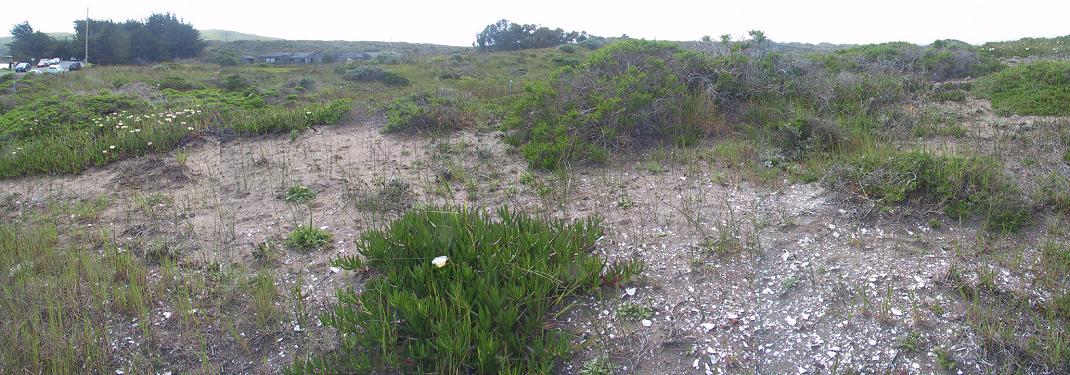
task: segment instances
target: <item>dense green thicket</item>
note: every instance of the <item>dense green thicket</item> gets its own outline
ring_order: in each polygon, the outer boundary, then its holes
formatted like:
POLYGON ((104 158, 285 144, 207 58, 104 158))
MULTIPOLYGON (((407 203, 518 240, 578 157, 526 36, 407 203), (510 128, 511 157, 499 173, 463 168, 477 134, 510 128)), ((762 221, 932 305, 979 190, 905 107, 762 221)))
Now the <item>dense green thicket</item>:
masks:
POLYGON ((980 79, 974 86, 976 92, 991 100, 993 109, 1004 114, 1039 115, 1070 115, 1070 62, 1052 61, 1042 61, 1033 63, 1019 65, 980 79))
POLYGON ((633 266, 610 266, 591 251, 603 231, 596 219, 572 223, 539 220, 502 208, 496 221, 484 212, 446 209, 422 209, 409 212, 385 229, 366 232, 359 242, 360 256, 344 256, 333 263, 349 271, 369 267, 376 276, 363 285, 362 291, 339 290, 339 305, 321 320, 341 332, 338 351, 306 360, 296 361, 290 371, 297 373, 443 373, 516 374, 551 373, 557 361, 567 355, 571 348, 563 332, 547 327, 548 314, 571 296, 596 289, 605 284, 624 282, 639 269, 633 266))
POLYGON ((819 54, 811 56, 831 72, 849 71, 858 72, 877 72, 918 74, 927 79, 939 81, 969 77, 977 77, 1003 69, 1004 65, 995 58, 981 53, 979 48, 960 41, 950 40, 939 40, 927 46, 920 46, 904 42, 896 42, 862 45, 835 51, 830 54, 819 54))
POLYGON ((702 122, 716 119, 713 98, 707 95, 700 82, 692 80, 694 76, 709 75, 703 57, 696 52, 682 50, 672 43, 631 40, 616 43, 593 53, 578 67, 565 67, 546 82, 537 82, 526 87, 524 95, 514 103, 514 109, 504 123, 512 132, 509 141, 520 147, 525 157, 536 167, 551 169, 563 163, 604 161, 609 150, 631 147, 646 141, 662 141, 680 144, 694 143, 703 131, 702 122))

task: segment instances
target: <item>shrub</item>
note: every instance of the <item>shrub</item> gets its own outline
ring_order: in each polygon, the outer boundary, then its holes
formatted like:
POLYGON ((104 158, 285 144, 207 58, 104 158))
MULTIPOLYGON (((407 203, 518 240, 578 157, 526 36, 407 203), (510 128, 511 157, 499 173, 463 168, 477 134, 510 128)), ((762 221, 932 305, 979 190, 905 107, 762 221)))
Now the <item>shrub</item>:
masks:
POLYGON ((162 90, 166 89, 170 89, 178 91, 187 91, 195 89, 195 85, 184 78, 177 76, 168 76, 163 79, 157 82, 158 88, 162 90))
POLYGON ((390 65, 394 64, 398 64, 402 62, 401 56, 394 52, 384 52, 375 56, 373 62, 377 64, 386 64, 390 65))
POLYGON ((548 325, 547 316, 572 295, 594 290, 603 285, 625 282, 637 269, 609 264, 591 252, 603 229, 595 219, 571 223, 535 219, 501 208, 498 221, 483 212, 435 208, 409 212, 385 229, 366 232, 358 243, 359 255, 344 256, 333 262, 337 266, 351 271, 367 266, 377 275, 364 284, 360 294, 351 289, 338 290, 339 304, 320 320, 341 332, 338 351, 293 363, 291 373, 455 373, 512 374, 551 373, 556 362, 571 349, 565 333, 548 325))
POLYGON ((315 80, 309 77, 304 77, 297 83, 296 87, 300 88, 306 91, 311 91, 315 89, 316 85, 315 80))
MULTIPOLYGON (((260 94, 255 88, 245 87, 244 89, 223 91, 215 89, 202 89, 183 91, 168 89, 163 90, 164 95, 173 105, 180 106, 194 107, 198 106, 214 110, 247 109, 257 109, 266 107, 267 103, 264 95, 260 94)), ((227 88, 237 88, 245 85, 244 80, 239 76, 233 75, 223 80, 223 86, 235 85, 227 88)))
POLYGON ((582 62, 582 60, 572 57, 566 57, 556 56, 550 59, 558 66, 563 66, 574 67, 580 65, 582 62))
POLYGON ((964 102, 966 99, 966 91, 962 89, 953 87, 944 87, 947 85, 942 85, 940 86, 934 86, 931 95, 932 99, 938 101, 943 101, 964 102))
POLYGON ((303 251, 310 251, 324 248, 330 245, 333 237, 331 233, 319 228, 308 225, 301 225, 292 231, 285 240, 285 245, 291 249, 303 251))
POLYGON ((244 90, 250 87, 244 78, 237 74, 232 74, 225 77, 222 81, 220 87, 229 92, 235 92, 244 90))
POLYGON ((990 99, 994 110, 1004 114, 1035 115, 1070 115, 1070 62, 1056 61, 1043 61, 1020 65, 980 78, 974 86, 975 91, 981 96, 990 99))
POLYGON ((240 61, 240 57, 236 51, 226 48, 212 48, 204 50, 203 54, 203 61, 209 63, 218 64, 222 66, 234 66, 238 65, 240 61))
POLYGON ((380 82, 388 85, 403 86, 409 84, 409 80, 403 76, 393 72, 388 71, 376 66, 360 66, 351 70, 346 70, 343 74, 344 79, 352 81, 365 82, 380 82))
POLYGON ((1003 173, 1002 168, 990 159, 973 157, 939 156, 923 151, 902 152, 876 149, 842 161, 840 166, 830 174, 834 185, 884 205, 911 202, 940 206, 949 215, 960 219, 973 215, 978 215, 985 219, 990 229, 1011 232, 1016 231, 1025 224, 1031 213, 1019 188, 1003 173))
POLYGON ((713 98, 707 97, 700 83, 690 81, 694 77, 707 73, 702 56, 694 52, 682 50, 672 43, 631 40, 617 43, 593 53, 580 66, 562 68, 549 80, 528 85, 522 97, 516 101, 504 124, 512 130, 509 141, 518 147, 533 166, 546 169, 556 168, 560 163, 603 162, 610 150, 631 148, 648 141, 665 141, 680 144, 693 144, 715 118, 713 98))
POLYGON ((558 50, 562 52, 571 54, 576 52, 576 49, 574 45, 570 44, 565 44, 558 47, 558 50))
POLYGON ((386 107, 387 123, 383 130, 384 132, 427 131, 443 131, 456 130, 474 125, 475 119, 470 113, 472 107, 468 99, 460 94, 450 91, 441 89, 436 91, 425 91, 396 99, 386 107))
POLYGON ((579 43, 579 45, 589 50, 596 50, 602 48, 608 44, 605 38, 597 37, 590 37, 584 40, 579 43))

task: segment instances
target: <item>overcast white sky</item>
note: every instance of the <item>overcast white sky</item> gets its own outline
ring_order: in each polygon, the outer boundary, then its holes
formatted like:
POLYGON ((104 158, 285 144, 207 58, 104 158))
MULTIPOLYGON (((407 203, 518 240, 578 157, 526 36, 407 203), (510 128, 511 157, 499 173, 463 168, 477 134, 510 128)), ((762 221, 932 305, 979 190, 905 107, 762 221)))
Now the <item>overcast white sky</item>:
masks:
POLYGON ((7 35, 12 25, 26 20, 37 30, 49 32, 72 32, 72 20, 84 18, 87 6, 92 18, 120 20, 143 18, 154 12, 172 12, 201 29, 223 29, 289 39, 402 41, 467 46, 484 26, 502 18, 521 23, 534 23, 571 30, 585 30, 594 35, 617 36, 625 33, 633 37, 669 40, 695 40, 704 35, 716 36, 726 33, 742 37, 750 29, 761 29, 774 41, 861 43, 899 40, 926 44, 936 39, 953 38, 973 43, 1033 37, 1070 35, 1070 0, 986 0, 814 1, 792 0, 679 1, 675 0, 627 1, 541 0, 516 1, 496 0, 435 1, 391 0, 379 1, 169 0, 59 0, 5 4, 0 12, 0 35, 7 35))

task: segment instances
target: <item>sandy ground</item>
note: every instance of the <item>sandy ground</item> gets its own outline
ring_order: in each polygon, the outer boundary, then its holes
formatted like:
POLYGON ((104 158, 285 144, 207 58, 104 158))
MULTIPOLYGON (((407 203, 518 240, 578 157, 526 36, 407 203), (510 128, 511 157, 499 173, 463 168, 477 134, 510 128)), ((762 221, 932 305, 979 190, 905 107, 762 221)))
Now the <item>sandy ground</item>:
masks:
MULTIPOLYGON (((381 134, 374 124, 355 123, 309 131, 292 141, 287 135, 222 143, 206 136, 169 155, 139 157, 77 175, 34 177, 0 181, 0 190, 14 195, 4 213, 10 218, 52 200, 86 200, 104 196, 112 202, 99 222, 126 244, 163 238, 181 253, 182 264, 193 269, 216 263, 272 267, 283 290, 303 276, 309 306, 319 313, 333 302, 336 287, 358 287, 363 276, 331 269, 329 259, 355 251, 354 240, 365 230, 385 224, 394 213, 357 208, 359 202, 388 181, 399 180, 412 187, 409 203, 467 205, 492 208, 506 203, 535 215, 564 218, 604 217, 607 232, 597 249, 611 259, 642 259, 647 267, 641 282, 580 299, 556 324, 575 334, 578 355, 559 369, 563 373, 577 373, 594 358, 607 358, 619 373, 649 374, 770 373, 812 374, 851 370, 863 373, 940 373, 933 348, 946 348, 960 365, 957 373, 990 373, 974 333, 963 323, 964 303, 945 281, 959 251, 975 243, 979 224, 903 209, 877 216, 844 195, 815 184, 789 184, 777 189, 745 180, 729 164, 696 158, 666 163, 661 171, 650 172, 644 155, 602 167, 578 169, 568 176, 534 173, 491 132, 466 131, 441 139, 381 134), (294 227, 309 220, 335 234, 332 248, 311 253, 285 252, 276 265, 261 265, 252 255, 258 244, 281 240, 294 227), (319 192, 310 210, 283 202, 284 191, 297 183, 319 192), (640 317, 619 313, 623 306, 646 306, 653 315, 640 317), (536 183, 522 181, 529 172, 536 183)), ((274 372, 296 355, 331 345, 333 334, 321 326, 297 327, 291 322, 270 330, 249 330, 251 348, 234 355, 236 344, 221 336, 209 341, 215 368, 225 373, 274 372)), ((165 369, 179 373, 203 366, 202 360, 185 350, 179 323, 160 317, 161 330, 176 336, 152 344, 116 338, 120 354, 150 344, 170 350, 165 369)), ((1003 270, 997 282, 1002 286, 1026 285, 1021 276, 1003 270)), ((162 300, 152 314, 159 317, 174 308, 162 300)))

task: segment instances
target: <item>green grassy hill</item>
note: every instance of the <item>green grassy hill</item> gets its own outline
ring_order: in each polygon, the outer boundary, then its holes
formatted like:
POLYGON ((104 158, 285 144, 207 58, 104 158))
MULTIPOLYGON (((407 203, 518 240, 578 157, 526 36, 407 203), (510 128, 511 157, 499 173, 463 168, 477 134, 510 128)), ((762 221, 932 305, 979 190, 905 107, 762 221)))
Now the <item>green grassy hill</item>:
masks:
POLYGON ((209 29, 207 30, 200 30, 200 33, 203 39, 210 41, 262 41, 281 40, 283 39, 252 34, 238 32, 226 30, 209 29))

